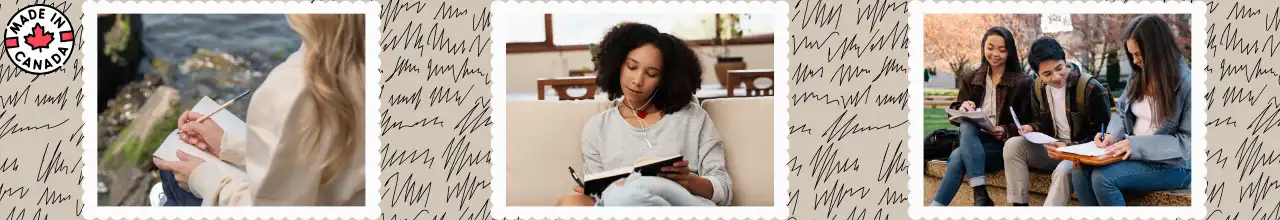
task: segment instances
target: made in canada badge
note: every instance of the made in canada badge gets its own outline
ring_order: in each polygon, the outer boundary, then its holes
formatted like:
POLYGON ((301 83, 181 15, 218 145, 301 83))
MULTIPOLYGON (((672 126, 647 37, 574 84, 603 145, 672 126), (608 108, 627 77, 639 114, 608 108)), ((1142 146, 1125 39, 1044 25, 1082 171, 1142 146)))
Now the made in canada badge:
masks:
POLYGON ((42 4, 36 4, 24 7, 12 16, 6 28, 3 43, 6 53, 11 61, 21 69, 29 73, 40 75, 60 70, 70 57, 73 51, 75 34, 69 20, 63 12, 51 6, 42 4))

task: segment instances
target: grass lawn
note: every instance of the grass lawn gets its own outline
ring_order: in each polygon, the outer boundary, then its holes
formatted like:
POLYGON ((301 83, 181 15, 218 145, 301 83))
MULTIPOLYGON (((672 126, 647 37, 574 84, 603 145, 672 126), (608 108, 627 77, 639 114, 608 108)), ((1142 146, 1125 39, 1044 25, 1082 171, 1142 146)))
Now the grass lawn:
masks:
POLYGON ((925 108, 923 120, 924 120, 924 131, 921 135, 928 135, 932 132, 937 129, 957 129, 959 128, 949 123, 947 115, 944 109, 940 108, 925 108))
MULTIPOLYGON (((923 116, 924 123, 922 135, 926 136, 937 129, 950 129, 957 130, 957 127, 949 123, 947 114, 943 108, 925 108, 924 111, 924 118, 923 116)), ((1113 107, 1111 108, 1113 115, 1116 109, 1117 108, 1113 107)))
POLYGON ((924 92, 925 92, 925 96, 951 96, 953 97, 958 95, 958 89, 944 89, 930 88, 926 88, 924 92))

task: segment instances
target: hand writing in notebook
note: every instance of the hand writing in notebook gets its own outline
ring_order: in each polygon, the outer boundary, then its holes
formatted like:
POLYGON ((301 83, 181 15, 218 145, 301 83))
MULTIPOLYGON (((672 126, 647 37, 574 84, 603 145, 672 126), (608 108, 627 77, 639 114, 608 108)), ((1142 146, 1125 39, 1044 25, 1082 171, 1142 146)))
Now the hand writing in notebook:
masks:
POLYGON ((1127 160, 1129 158, 1131 151, 1130 145, 1130 141, 1127 139, 1114 143, 1109 146, 1104 148, 1104 150, 1108 156, 1117 157, 1127 160))
POLYGON ((187 143, 216 156, 220 156, 221 146, 221 142, 224 131, 214 120, 208 119, 201 120, 205 115, 192 111, 187 111, 182 114, 178 121, 179 134, 181 139, 187 143))
POLYGON ((1115 137, 1110 134, 1100 133, 1095 136, 1095 144, 1099 147, 1105 148, 1115 143, 1115 137))
POLYGON ((182 151, 178 151, 177 154, 179 161, 167 161, 153 157, 153 162, 158 169, 169 170, 173 172, 175 180, 178 182, 180 187, 186 190, 190 191, 187 184, 191 173, 197 167, 204 163, 206 161, 182 151))

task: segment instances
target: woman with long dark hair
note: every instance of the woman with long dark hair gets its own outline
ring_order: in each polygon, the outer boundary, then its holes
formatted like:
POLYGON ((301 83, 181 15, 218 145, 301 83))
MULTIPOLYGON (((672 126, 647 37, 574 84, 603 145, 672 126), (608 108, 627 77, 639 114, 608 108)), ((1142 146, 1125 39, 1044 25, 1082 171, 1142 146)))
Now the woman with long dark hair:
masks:
POLYGON ((1144 15, 1131 20, 1125 32, 1125 49, 1134 72, 1130 77, 1128 85, 1116 106, 1117 110, 1106 129, 1106 133, 1097 135, 1095 143, 1106 151, 1107 155, 1120 157, 1125 160, 1104 166, 1077 165, 1081 168, 1072 172, 1072 181, 1080 204, 1088 206, 1125 206, 1122 191, 1153 191, 1189 188, 1190 180, 1190 144, 1191 114, 1190 110, 1191 88, 1189 80, 1191 70, 1185 58, 1177 47, 1168 24, 1156 15, 1144 15))
POLYGON ((969 120, 953 120, 952 123, 960 127, 960 147, 952 152, 947 162, 947 167, 931 206, 944 206, 950 203, 959 189, 962 177, 967 173, 969 185, 973 188, 975 206, 991 206, 995 203, 990 199, 986 191, 986 172, 1000 170, 1003 165, 1002 148, 1007 139, 1018 134, 1013 112, 1008 109, 1024 113, 1018 116, 1018 121, 1030 121, 1032 114, 1030 91, 1031 78, 1023 72, 1023 67, 1018 60, 1017 49, 1013 34, 1005 27, 992 27, 984 33, 981 48, 981 66, 974 72, 962 75, 957 101, 951 104, 948 108, 968 112, 981 111, 987 114, 985 118, 969 120), (988 120, 991 127, 985 127, 974 121, 988 120))

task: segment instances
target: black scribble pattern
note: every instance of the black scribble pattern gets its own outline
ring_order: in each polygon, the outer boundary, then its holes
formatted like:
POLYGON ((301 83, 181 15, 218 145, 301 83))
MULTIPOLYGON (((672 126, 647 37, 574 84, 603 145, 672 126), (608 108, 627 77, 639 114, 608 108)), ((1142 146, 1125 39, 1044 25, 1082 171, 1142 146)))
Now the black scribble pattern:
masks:
POLYGON ((492 42, 489 36, 491 11, 488 3, 432 0, 424 1, 390 0, 383 2, 382 37, 378 43, 383 52, 381 108, 380 166, 382 170, 381 200, 382 220, 417 219, 490 219, 489 203, 491 175, 490 146, 491 110, 489 47, 492 42))
POLYGON ((1206 153, 1207 158, 1203 159, 1206 169, 1206 219, 1280 219, 1280 196, 1270 193, 1280 189, 1280 177, 1275 176, 1280 168, 1280 155, 1277 151, 1277 136, 1273 131, 1280 127, 1280 93, 1274 87, 1280 84, 1280 75, 1275 70, 1277 64, 1272 61, 1280 48, 1280 39, 1276 38, 1276 31, 1280 26, 1280 5, 1273 2, 1241 1, 1214 1, 1209 3, 1205 32, 1207 65, 1204 69, 1207 75, 1205 101, 1206 153))
POLYGON ((906 7, 908 0, 872 0, 850 1, 820 0, 790 0, 790 34, 786 53, 792 62, 788 65, 790 94, 785 94, 790 115, 788 140, 790 157, 788 163, 790 187, 787 200, 792 219, 857 219, 861 220, 902 219, 907 217, 907 163, 908 117, 907 43, 906 7))
MULTIPOLYGON (((84 135, 81 130, 86 126, 81 116, 85 110, 79 103, 85 101, 84 84, 84 64, 78 55, 69 57, 61 70, 38 76, 23 72, 7 59, 0 60, 0 217, 10 220, 80 219, 85 204, 81 199, 84 191, 81 185, 84 177, 83 144, 84 135)), ((52 6, 64 12, 69 19, 76 34, 76 52, 84 47, 82 16, 79 2, 37 1, 52 6)), ((36 3, 32 1, 16 1, 5 5, 5 9, 36 3)))

